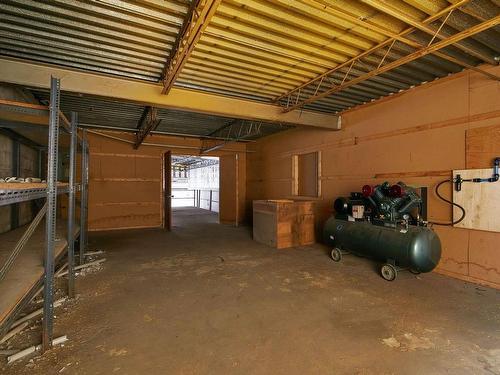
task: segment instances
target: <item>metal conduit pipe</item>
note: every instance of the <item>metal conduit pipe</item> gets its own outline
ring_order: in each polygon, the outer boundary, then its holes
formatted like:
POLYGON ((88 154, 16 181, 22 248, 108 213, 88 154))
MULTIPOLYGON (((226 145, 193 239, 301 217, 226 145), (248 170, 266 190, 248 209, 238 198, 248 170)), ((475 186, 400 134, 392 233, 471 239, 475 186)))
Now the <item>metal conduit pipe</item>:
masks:
MULTIPOLYGON (((145 142, 140 145, 144 146, 163 147, 167 148, 188 149, 194 149, 199 151, 201 147, 193 146, 184 146, 167 144, 155 143, 147 143, 145 142)), ((131 144, 133 145, 136 142, 131 141, 118 137, 91 130, 87 130, 87 132, 104 137, 131 144)), ((256 151, 246 150, 244 151, 231 149, 227 149, 223 151, 238 152, 252 153, 256 151)))

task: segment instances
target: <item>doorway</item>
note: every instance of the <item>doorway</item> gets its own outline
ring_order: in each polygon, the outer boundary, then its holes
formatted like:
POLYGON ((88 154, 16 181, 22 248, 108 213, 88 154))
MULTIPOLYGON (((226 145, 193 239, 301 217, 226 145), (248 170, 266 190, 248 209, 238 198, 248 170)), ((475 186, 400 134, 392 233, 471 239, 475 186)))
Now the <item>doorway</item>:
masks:
POLYGON ((171 191, 169 199, 171 206, 171 222, 174 227, 180 227, 197 222, 206 222, 219 223, 219 181, 220 177, 219 172, 219 157, 204 157, 188 155, 172 155, 171 158, 170 178, 171 182, 171 191))

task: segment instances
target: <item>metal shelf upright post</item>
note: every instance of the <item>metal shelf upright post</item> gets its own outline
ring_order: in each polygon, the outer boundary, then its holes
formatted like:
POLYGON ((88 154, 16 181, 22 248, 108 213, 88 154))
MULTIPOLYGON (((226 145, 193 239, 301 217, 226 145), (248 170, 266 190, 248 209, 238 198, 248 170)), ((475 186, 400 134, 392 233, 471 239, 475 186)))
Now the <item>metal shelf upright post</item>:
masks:
POLYGON ((88 227, 87 223, 88 215, 88 200, 89 160, 89 150, 87 138, 87 133, 85 129, 82 129, 82 147, 81 178, 80 221, 80 239, 79 260, 79 264, 84 264, 84 256, 85 250, 87 246, 87 233, 88 227))
POLYGON ((54 262, 54 248, 56 236, 57 185, 58 155, 59 121, 60 85, 60 80, 51 76, 51 85, 49 109, 49 133, 47 157, 47 202, 46 225, 46 239, 44 265, 45 269, 44 276, 44 300, 43 311, 42 334, 42 351, 48 350, 52 345, 53 323, 53 300, 54 262))
MULTIPOLYGON (((75 213, 75 194, 81 185, 76 182, 76 158, 78 143, 82 146, 82 185, 86 185, 82 191, 81 209, 82 213, 80 227, 80 236, 84 238, 80 249, 84 251, 86 245, 87 217, 88 155, 88 144, 78 133, 78 118, 76 113, 72 113, 71 124, 60 110, 60 80, 51 76, 50 104, 46 106, 6 100, 0 100, 0 126, 8 128, 20 125, 18 124, 39 126, 48 120, 49 130, 47 156, 47 165, 46 184, 31 184, 27 188, 20 184, 0 184, 0 206, 44 198, 46 202, 8 256, 5 264, 0 267, 0 288, 15 288, 12 300, 3 304, 0 313, 0 338, 6 334, 21 312, 39 292, 43 290, 42 352, 52 347, 53 328, 54 270, 57 261, 61 260, 64 252, 60 242, 56 237, 57 195, 68 193, 67 244, 64 245, 68 253, 68 294, 70 298, 74 296, 74 279, 76 226, 75 213), (38 272, 36 266, 28 263, 33 269, 27 272, 22 268, 23 264, 19 263, 13 268, 14 261, 22 251, 44 216, 46 220, 45 225, 45 240, 42 244, 43 248, 43 271, 35 281, 32 277, 20 278, 20 275, 31 275, 38 272), (57 184, 59 131, 63 129, 70 134, 70 155, 69 184, 57 184), (14 280, 17 280, 12 284, 1 283, 14 280), (13 276, 8 280, 2 280, 7 276, 13 276)), ((40 178, 42 169, 41 157, 39 157, 40 178)), ((29 250, 33 251, 33 243, 29 250)))
POLYGON ((75 264, 74 260, 75 238, 74 234, 75 214, 75 194, 76 190, 75 177, 76 157, 77 139, 77 130, 78 118, 77 113, 73 112, 71 114, 70 155, 69 176, 68 214, 67 234, 68 248, 68 296, 73 299, 75 292, 74 286, 75 280, 74 268, 75 264))

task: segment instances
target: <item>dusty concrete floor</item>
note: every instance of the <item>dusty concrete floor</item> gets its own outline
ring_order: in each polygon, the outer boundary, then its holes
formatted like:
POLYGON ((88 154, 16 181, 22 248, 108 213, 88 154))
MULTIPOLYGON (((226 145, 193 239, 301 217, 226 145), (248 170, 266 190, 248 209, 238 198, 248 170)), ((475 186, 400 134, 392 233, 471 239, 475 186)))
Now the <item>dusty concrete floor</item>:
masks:
POLYGON ((100 233, 91 235, 91 248, 106 250, 107 261, 102 271, 79 278, 77 282, 79 297, 66 312, 57 314, 55 335, 66 334, 70 341, 63 347, 54 349, 27 366, 27 361, 0 368, 1 374, 114 374, 467 374, 500 374, 500 292, 433 274, 420 275, 403 274, 393 283, 385 282, 378 274, 373 263, 362 258, 348 257, 340 264, 331 262, 324 247, 319 246, 277 251, 253 242, 249 228, 234 228, 216 224, 216 218, 200 211, 188 210, 176 215, 172 234, 157 230, 146 230, 100 233))

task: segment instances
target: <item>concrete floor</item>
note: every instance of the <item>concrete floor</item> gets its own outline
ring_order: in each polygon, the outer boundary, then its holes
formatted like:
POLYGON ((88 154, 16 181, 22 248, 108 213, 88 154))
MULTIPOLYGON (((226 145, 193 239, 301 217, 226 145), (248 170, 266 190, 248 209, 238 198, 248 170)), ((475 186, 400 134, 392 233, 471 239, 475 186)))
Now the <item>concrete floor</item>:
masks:
POLYGON ((278 251, 253 242, 249 228, 235 228, 217 224, 217 217, 203 210, 177 210, 174 217, 174 231, 145 230, 96 233, 91 236, 91 249, 105 250, 107 260, 102 271, 77 279, 78 299, 64 312, 56 312, 56 335, 66 334, 70 341, 63 347, 54 349, 27 366, 26 360, 0 369, 1 374, 114 374, 475 374, 500 374, 500 292, 433 274, 415 275, 402 273, 394 283, 383 281, 372 262, 356 257, 346 257, 340 265, 330 260, 325 247, 317 246, 278 251))

